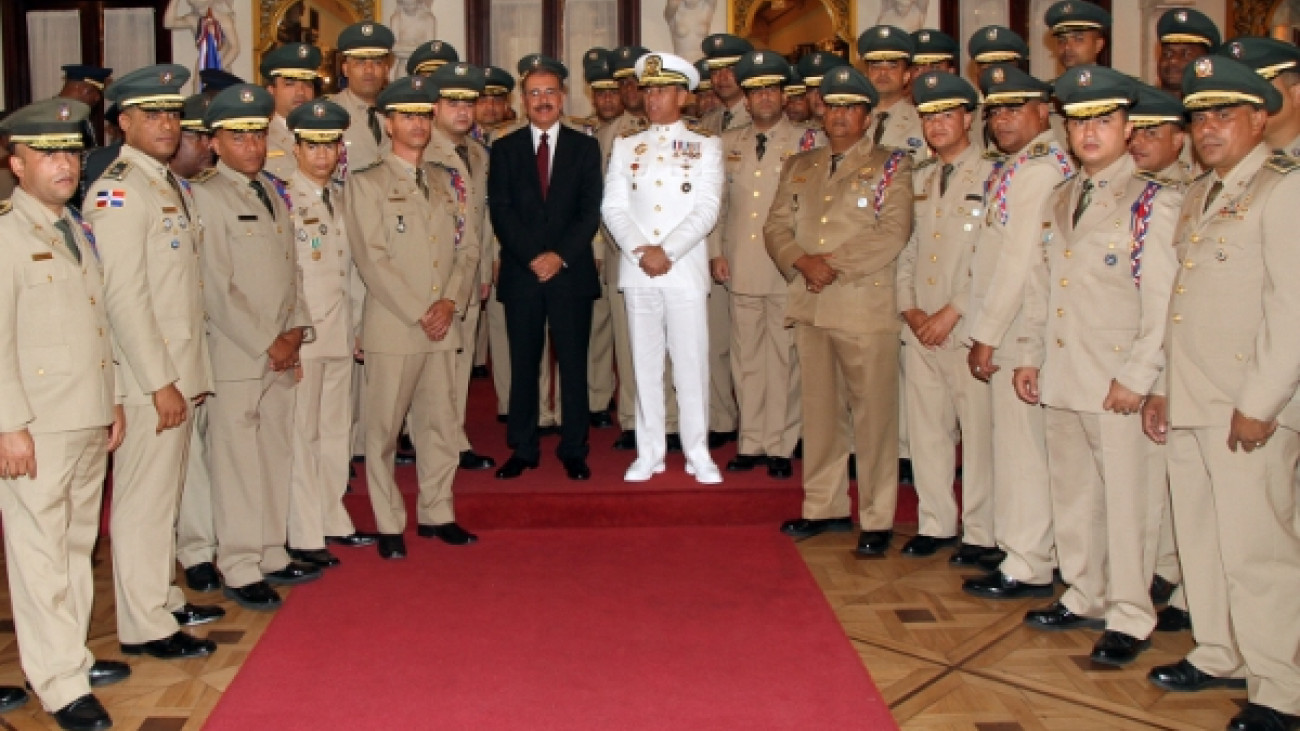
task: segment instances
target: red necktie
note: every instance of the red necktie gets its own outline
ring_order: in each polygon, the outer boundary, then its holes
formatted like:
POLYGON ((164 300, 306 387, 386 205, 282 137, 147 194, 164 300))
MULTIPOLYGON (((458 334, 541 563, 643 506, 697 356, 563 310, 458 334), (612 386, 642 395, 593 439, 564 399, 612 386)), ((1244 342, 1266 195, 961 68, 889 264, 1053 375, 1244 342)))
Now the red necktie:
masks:
POLYGON ((537 167, 543 200, 547 197, 549 185, 549 162, 550 153, 548 139, 548 133, 542 132, 537 150, 537 167))

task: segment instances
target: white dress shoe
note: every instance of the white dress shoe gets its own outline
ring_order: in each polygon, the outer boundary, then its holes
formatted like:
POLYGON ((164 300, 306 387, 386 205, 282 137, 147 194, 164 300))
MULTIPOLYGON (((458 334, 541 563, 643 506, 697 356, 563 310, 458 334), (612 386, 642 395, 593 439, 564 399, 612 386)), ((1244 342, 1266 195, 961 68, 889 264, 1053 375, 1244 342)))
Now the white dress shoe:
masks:
POLYGON ((628 482, 642 482, 650 480, 654 475, 663 473, 666 469, 664 463, 651 464, 636 460, 632 464, 625 473, 624 480, 628 482))
POLYGON ((719 484, 723 482, 722 476, 716 465, 710 462, 698 468, 688 460, 686 467, 686 472, 695 477, 696 481, 702 484, 719 484))

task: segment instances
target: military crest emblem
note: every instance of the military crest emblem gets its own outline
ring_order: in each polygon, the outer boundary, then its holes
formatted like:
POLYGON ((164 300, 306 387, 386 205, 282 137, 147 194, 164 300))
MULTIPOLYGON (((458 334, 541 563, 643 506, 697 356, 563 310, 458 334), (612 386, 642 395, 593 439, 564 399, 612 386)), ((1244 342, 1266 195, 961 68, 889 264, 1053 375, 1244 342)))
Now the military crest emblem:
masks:
POLYGON ((1236 59, 1241 59, 1243 53, 1243 49, 1240 43, 1233 41, 1229 46, 1229 52, 1232 57, 1236 59))
POLYGON ((991 41, 998 39, 998 29, 995 27, 990 27, 986 32, 986 38, 991 41))
POLYGON ((1078 73, 1077 83, 1079 87, 1089 87, 1091 84, 1091 73, 1087 70, 1083 70, 1078 73))
POLYGON ((245 89, 240 92, 240 98, 241 102, 246 103, 252 103, 254 100, 254 96, 251 90, 245 89))
POLYGON ((374 28, 372 24, 367 23, 361 26, 360 31, 363 36, 371 36, 374 32, 374 28))
POLYGON ((882 38, 886 38, 890 36, 891 30, 888 26, 883 26, 878 29, 878 37, 882 38))
POLYGON ((1005 82, 1005 72, 1003 68, 999 67, 995 67, 992 72, 991 77, 993 84, 1000 84, 1005 82))
POLYGON ((1194 73, 1199 78, 1207 78, 1213 76, 1213 62, 1209 56, 1197 60, 1194 65, 1194 73))
POLYGON ((656 76, 660 74, 662 69, 662 60, 660 56, 656 55, 651 55, 646 60, 644 67, 644 74, 651 76, 656 76))
POLYGON ((319 103, 313 104, 313 115, 318 118, 323 118, 325 115, 325 109, 323 105, 319 103))
POLYGON ((69 106, 66 104, 62 104, 58 111, 58 119, 61 121, 68 121, 71 116, 71 112, 69 106))
POLYGON ((918 38, 922 43, 926 43, 930 42, 930 33, 922 31, 918 36, 918 38))
POLYGON ((1175 20, 1180 23, 1186 23, 1188 19, 1188 13, 1184 10, 1180 10, 1175 13, 1175 20))
POLYGON ((938 77, 934 75, 927 75, 925 82, 927 88, 932 89, 937 89, 938 77))
POLYGON ((171 83, 174 77, 173 72, 169 71, 163 71, 160 75, 160 79, 162 84, 166 85, 171 83))

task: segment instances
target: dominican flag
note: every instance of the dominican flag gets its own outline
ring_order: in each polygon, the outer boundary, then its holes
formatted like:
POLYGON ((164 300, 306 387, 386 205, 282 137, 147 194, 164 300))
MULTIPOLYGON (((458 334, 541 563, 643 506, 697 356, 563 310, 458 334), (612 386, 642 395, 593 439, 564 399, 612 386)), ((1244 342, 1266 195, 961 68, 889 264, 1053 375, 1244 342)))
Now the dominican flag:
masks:
POLYGON ((210 7, 206 14, 201 20, 197 27, 196 34, 196 42, 198 50, 198 66, 199 70, 208 69, 221 69, 222 67, 219 51, 224 42, 224 32, 215 17, 210 7))
POLYGON ((125 198, 125 190, 103 190, 96 193, 96 208, 119 208, 124 206, 125 198))

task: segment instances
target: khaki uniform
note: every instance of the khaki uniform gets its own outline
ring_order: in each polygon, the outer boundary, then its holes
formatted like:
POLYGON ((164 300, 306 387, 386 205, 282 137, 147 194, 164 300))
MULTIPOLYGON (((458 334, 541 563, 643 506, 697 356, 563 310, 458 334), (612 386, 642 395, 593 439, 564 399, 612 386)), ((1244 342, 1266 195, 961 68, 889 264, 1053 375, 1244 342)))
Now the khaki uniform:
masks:
POLYGON ((30 431, 34 442, 38 477, 0 478, 0 512, 3 516, 5 551, 15 629, 23 671, 47 711, 57 710, 90 692, 87 674, 95 659, 86 646, 93 592, 91 556, 98 532, 103 481, 107 466, 106 439, 116 397, 114 364, 99 258, 70 209, 65 209, 62 218, 69 223, 81 253, 80 265, 71 255, 50 211, 20 188, 0 210, 0 334, 6 344, 0 363, 0 432, 30 431))
POLYGON ((901 149, 913 155, 914 160, 919 161, 928 157, 930 153, 924 135, 919 114, 913 104, 906 99, 900 99, 888 108, 872 110, 872 121, 866 133, 869 138, 875 140, 883 116, 884 131, 880 133, 879 143, 882 147, 901 149))
POLYGON ((1198 179, 1189 187, 1174 240, 1179 263, 1165 339, 1169 417, 1168 453, 1174 520, 1197 645, 1186 659, 1209 675, 1247 677, 1250 701, 1290 714, 1300 713, 1300 608, 1300 537, 1297 533, 1295 471, 1300 458, 1300 403, 1296 396, 1296 374, 1300 369, 1300 347, 1292 334, 1300 312, 1300 251, 1294 244, 1294 205, 1300 198, 1300 178, 1293 158, 1271 157, 1261 144, 1222 179, 1214 171, 1198 179), (1225 443, 1233 409, 1251 418, 1278 421, 1279 428, 1261 449, 1230 452, 1225 443), (1216 181, 1223 189, 1207 206, 1208 192, 1216 181))
POLYGON ((1057 184, 1074 173, 1072 164, 1050 129, 1037 135, 1023 150, 1002 160, 989 181, 985 229, 972 262, 969 338, 995 348, 994 361, 1001 369, 991 377, 993 428, 995 537, 999 547, 1008 553, 1000 571, 1022 582, 1044 584, 1052 581, 1052 520, 1042 408, 1023 403, 1016 395, 1011 381, 1013 368, 1020 363, 1017 345, 1025 335, 1022 308, 1025 282, 1036 258, 1041 258, 1042 233, 1040 211, 1057 184))
POLYGON ((295 139, 293 133, 288 128, 284 117, 276 115, 271 118, 267 131, 267 153, 264 170, 274 175, 282 181, 288 182, 297 168, 294 152, 295 139))
POLYGON ((186 472, 193 424, 189 422, 156 434, 157 416, 152 397, 156 391, 173 384, 191 402, 214 390, 205 329, 200 260, 201 232, 194 217, 196 207, 187 182, 170 182, 166 165, 125 144, 117 161, 88 190, 87 218, 99 236, 105 276, 105 296, 125 394, 127 437, 114 455, 111 524, 118 630, 122 643, 139 644, 168 637, 180 629, 170 612, 184 607, 184 596, 173 585, 175 544, 173 531, 186 472), (110 204, 108 196, 120 196, 121 207, 110 204))
POLYGON ((202 254, 203 288, 216 393, 208 402, 208 444, 214 519, 218 545, 217 564, 228 586, 238 588, 263 580, 263 574, 278 571, 289 563, 286 547, 295 384, 293 371, 272 372, 266 351, 279 335, 293 328, 310 326, 311 320, 305 301, 289 210, 267 175, 259 175, 275 211, 270 213, 252 187, 248 177, 221 163, 196 178, 193 190, 204 235, 202 254))
POLYGON ((461 425, 456 422, 455 399, 456 349, 461 346, 459 323, 454 321, 443 341, 431 341, 418 323, 433 303, 446 298, 455 302, 458 317, 477 294, 475 277, 480 251, 479 232, 468 224, 457 247, 456 218, 459 210, 447 174, 439 168, 428 165, 430 200, 426 200, 416 182, 415 167, 387 152, 379 164, 350 174, 344 208, 349 244, 367 290, 362 324, 362 346, 366 353, 363 395, 367 483, 379 533, 401 535, 406 525, 406 508, 394 478, 393 463, 397 437, 409 409, 410 435, 418 452, 417 472, 419 481, 418 523, 441 524, 454 521, 452 486, 457 466, 461 425))
POLYGON ((908 326, 902 328, 905 398, 910 447, 913 457, 914 481, 919 500, 919 534, 941 538, 957 536, 959 514, 954 492, 957 444, 962 449, 962 507, 960 515, 964 543, 987 547, 994 546, 991 393, 988 385, 971 377, 967 363, 969 311, 970 265, 983 230, 984 185, 992 169, 992 161, 982 157, 981 148, 973 144, 954 160, 946 193, 940 193, 943 162, 937 156, 921 164, 915 174, 915 229, 898 262, 897 291, 899 313, 918 308, 929 315, 951 306, 961 317, 944 343, 932 350, 922 345, 908 326))
POLYGON ((788 284, 767 253, 763 231, 785 161, 795 154, 826 143, 822 133, 792 123, 783 116, 765 135, 765 153, 761 162, 757 156, 756 129, 751 125, 730 129, 722 135, 725 175, 719 224, 710 238, 710 259, 724 256, 730 268, 730 281, 725 285, 731 300, 731 365, 739 410, 738 454, 790 458, 800 434, 799 370, 792 331, 784 327, 788 284))
POLYGON ((341 177, 345 178, 350 172, 369 166, 378 161, 382 154, 390 148, 390 142, 380 113, 379 121, 380 138, 377 142, 369 125, 371 105, 357 97, 349 88, 328 98, 341 106, 349 113, 351 122, 344 135, 345 146, 339 168, 341 177))
POLYGON ((207 418, 208 406, 206 401, 193 407, 190 419, 189 447, 182 492, 180 497, 176 530, 176 560, 185 568, 215 561, 217 544, 212 505, 212 491, 207 444, 207 418))
POLYGON ((17 180, 6 164, 0 170, 0 200, 6 200, 10 198, 14 190, 17 186, 17 180))
POLYGON ((1043 256, 1036 262, 1026 284, 1022 365, 1040 369, 1040 401, 1043 405, 1057 557, 1067 590, 1059 601, 1077 615, 1105 619, 1107 629, 1144 639, 1153 631, 1157 617, 1148 592, 1152 576, 1146 557, 1154 526, 1148 515, 1158 503, 1159 487, 1150 480, 1147 467, 1158 447, 1143 437, 1140 414, 1120 415, 1101 408, 1113 381, 1141 396, 1148 395, 1162 367, 1161 343, 1176 264, 1171 240, 1183 194, 1179 188, 1162 186, 1151 174, 1137 174, 1133 159, 1125 154, 1089 179, 1082 173, 1055 190, 1041 214, 1043 256), (1090 202, 1073 224, 1085 181, 1091 179, 1090 202), (1141 236, 1142 251, 1133 249, 1141 236))
POLYGON ((331 206, 325 205, 321 188, 300 172, 293 173, 288 186, 299 266, 302 272, 304 294, 316 336, 314 342, 303 345, 300 351, 302 378, 298 383, 293 428, 293 467, 290 492, 288 532, 289 546, 304 550, 325 548, 325 536, 346 536, 356 531, 341 499, 348 483, 352 399, 351 377, 358 320, 353 306, 357 303, 351 286, 353 265, 343 220, 343 205, 339 188, 331 184, 331 206))
POLYGON ((874 146, 866 135, 845 153, 835 172, 831 173, 831 150, 826 146, 791 157, 782 170, 780 186, 764 229, 767 250, 789 283, 786 325, 794 327, 802 378, 801 398, 804 436, 804 519, 840 518, 849 515, 847 463, 850 452, 849 433, 856 447, 860 524, 863 531, 889 530, 893 526, 898 488, 898 393, 899 327, 895 296, 896 260, 907 242, 913 226, 912 160, 905 153, 874 146), (793 265, 801 255, 830 253, 837 280, 814 295, 793 265))
MULTIPOLYGON (((601 288, 600 296, 593 301, 591 333, 588 350, 588 390, 589 412, 607 412, 615 394, 614 348, 611 303, 607 286, 602 277, 600 282, 601 288)), ((598 232, 592 243, 598 274, 606 265, 606 245, 602 234, 598 232)), ((607 125, 593 114, 584 124, 573 126, 587 135, 600 139, 599 130, 607 125)), ((558 390, 560 382, 556 379, 556 403, 559 403, 558 390)), ((602 162, 606 160, 605 150, 602 146, 602 162)), ((544 352, 545 362, 549 362, 549 356, 544 352)))

